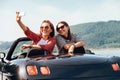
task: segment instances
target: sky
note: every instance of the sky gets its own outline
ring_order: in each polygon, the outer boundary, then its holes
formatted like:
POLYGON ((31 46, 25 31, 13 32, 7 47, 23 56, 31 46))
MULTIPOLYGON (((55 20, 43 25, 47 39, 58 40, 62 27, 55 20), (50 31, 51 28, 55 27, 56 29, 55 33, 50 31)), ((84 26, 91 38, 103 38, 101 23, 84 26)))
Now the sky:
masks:
POLYGON ((18 11, 25 12, 25 16, 22 17, 22 22, 27 26, 33 31, 37 33, 39 33, 39 28, 41 24, 42 21, 48 19, 46 20, 50 20, 56 27, 56 24, 60 21, 64 21, 68 22, 69 25, 74 25, 82 23, 95 22, 100 21, 119 20, 120 20, 120 0, 0 0, 0 41, 12 41, 17 39, 17 38, 25 36, 23 32, 19 26, 16 21, 16 11, 18 11))

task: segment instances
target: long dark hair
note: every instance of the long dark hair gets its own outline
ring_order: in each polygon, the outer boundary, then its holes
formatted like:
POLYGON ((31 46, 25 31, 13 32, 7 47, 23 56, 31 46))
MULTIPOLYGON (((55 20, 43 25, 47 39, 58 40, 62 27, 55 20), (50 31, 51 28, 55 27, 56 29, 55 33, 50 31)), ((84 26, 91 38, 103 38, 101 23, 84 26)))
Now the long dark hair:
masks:
POLYGON ((52 29, 52 32, 50 33, 50 37, 54 37, 55 33, 54 26, 49 20, 45 20, 41 23, 48 23, 49 24, 51 29, 52 29))
POLYGON ((70 28, 67 22, 64 21, 60 21, 56 26, 56 32, 59 24, 64 24, 67 28, 68 26, 68 37, 66 38, 67 37, 61 36, 69 40, 71 40, 71 33, 70 28))

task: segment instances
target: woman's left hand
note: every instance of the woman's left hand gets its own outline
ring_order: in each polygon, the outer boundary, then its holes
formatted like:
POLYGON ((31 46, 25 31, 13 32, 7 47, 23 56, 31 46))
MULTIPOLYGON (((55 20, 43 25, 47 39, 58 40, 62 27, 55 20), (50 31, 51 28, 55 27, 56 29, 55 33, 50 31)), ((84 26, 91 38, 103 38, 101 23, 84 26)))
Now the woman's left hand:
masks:
POLYGON ((22 50, 26 49, 27 48, 31 48, 31 45, 27 44, 23 44, 20 48, 22 50))
POLYGON ((71 45, 69 49, 68 48, 68 53, 73 53, 74 51, 74 45, 71 45))

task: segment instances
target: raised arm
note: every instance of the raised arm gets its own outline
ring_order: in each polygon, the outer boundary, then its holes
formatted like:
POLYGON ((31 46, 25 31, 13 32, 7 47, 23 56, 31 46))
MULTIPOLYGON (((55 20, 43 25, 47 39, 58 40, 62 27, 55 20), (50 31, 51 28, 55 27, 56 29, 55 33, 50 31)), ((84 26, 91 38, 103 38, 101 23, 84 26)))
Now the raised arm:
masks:
POLYGON ((27 26, 26 26, 22 23, 21 18, 23 16, 19 16, 19 13, 21 12, 16 12, 16 20, 18 24, 24 32, 25 31, 28 29, 27 26))

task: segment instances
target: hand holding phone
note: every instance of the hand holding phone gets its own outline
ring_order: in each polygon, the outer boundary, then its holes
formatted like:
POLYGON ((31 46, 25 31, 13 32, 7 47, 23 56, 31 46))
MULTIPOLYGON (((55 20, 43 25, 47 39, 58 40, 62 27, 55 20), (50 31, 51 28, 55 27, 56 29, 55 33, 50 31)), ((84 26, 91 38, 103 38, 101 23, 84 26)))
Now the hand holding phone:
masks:
POLYGON ((19 12, 19 16, 24 16, 25 14, 25 12, 19 12))

